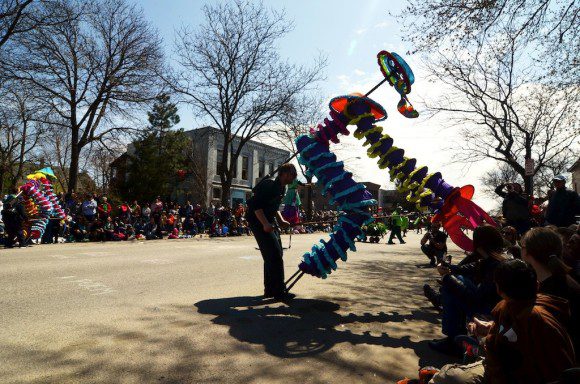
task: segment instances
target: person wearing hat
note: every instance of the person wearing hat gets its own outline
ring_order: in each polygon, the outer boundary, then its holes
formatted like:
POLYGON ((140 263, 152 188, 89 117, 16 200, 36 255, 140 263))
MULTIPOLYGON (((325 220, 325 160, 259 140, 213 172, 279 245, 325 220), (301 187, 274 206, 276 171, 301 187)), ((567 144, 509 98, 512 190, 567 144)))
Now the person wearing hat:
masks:
POLYGON ((575 216, 580 214, 580 197, 576 192, 566 189, 566 178, 562 175, 557 175, 552 179, 555 189, 555 190, 549 201, 546 213, 546 221, 550 224, 560 227, 566 227, 575 223, 575 216))
POLYGON ((5 248, 12 248, 14 245, 14 240, 16 237, 20 247, 25 247, 26 243, 23 230, 23 225, 27 218, 23 205, 19 202, 17 197, 13 195, 8 195, 3 202, 2 217, 5 225, 6 237, 5 248))
POLYGON ((290 225, 281 215, 279 208, 286 191, 286 186, 292 183, 297 178, 297 172, 294 164, 286 163, 279 168, 278 176, 274 180, 268 179, 259 182, 254 188, 252 197, 247 202, 246 218, 257 242, 264 261, 264 298, 273 297, 278 300, 293 298, 293 295, 285 292, 283 253, 279 232, 273 227, 276 220, 285 227, 290 225))

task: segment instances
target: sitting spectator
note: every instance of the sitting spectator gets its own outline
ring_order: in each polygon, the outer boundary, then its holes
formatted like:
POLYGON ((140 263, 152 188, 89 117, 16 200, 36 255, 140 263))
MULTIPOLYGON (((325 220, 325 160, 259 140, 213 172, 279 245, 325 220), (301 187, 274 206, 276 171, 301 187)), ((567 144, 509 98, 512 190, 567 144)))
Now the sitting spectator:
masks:
POLYGON ((504 239, 508 254, 515 258, 521 259, 521 249, 518 243, 519 236, 515 228, 510 226, 507 226, 502 229, 502 234, 504 239))
POLYGON ((82 215, 78 215, 76 219, 72 224, 71 226, 71 230, 74 241, 81 242, 86 240, 87 232, 86 221, 84 216, 82 215))
POLYGON ((126 227, 124 222, 119 218, 118 217, 115 221, 115 228, 113 236, 114 240, 118 241, 125 240, 127 239, 126 232, 126 227))
POLYGON ((97 206, 98 213, 99 220, 106 221, 109 216, 111 215, 112 209, 111 205, 107 202, 107 197, 102 197, 102 202, 97 206))
POLYGON ((431 227, 431 230, 426 233, 423 237, 420 242, 422 251, 430 260, 430 265, 435 267, 437 263, 441 262, 443 257, 447 251, 446 241, 448 236, 444 232, 440 230, 441 226, 441 222, 434 222, 431 227))
POLYGON ((561 260, 563 245, 560 236, 555 232, 547 228, 538 227, 532 229, 526 233, 522 239, 522 258, 534 268, 538 277, 539 285, 539 292, 542 293, 560 297, 568 300, 571 313, 571 323, 563 323, 568 329, 574 343, 575 350, 580 352, 580 286, 574 279, 569 276, 571 269, 561 260))
POLYGON ((576 281, 580 283, 580 227, 568 240, 564 245, 563 252, 563 258, 566 263, 572 268, 571 275, 576 281))
MULTIPOLYGON (((438 265, 438 272, 443 276, 442 281, 441 293, 439 297, 442 305, 442 331, 447 337, 441 340, 429 342, 429 347, 441 352, 455 355, 461 353, 453 340, 457 335, 465 334, 466 328, 465 318, 470 318, 477 314, 488 315, 500 299, 497 294, 493 280, 493 275, 499 263, 508 257, 503 253, 504 247, 504 241, 498 229, 492 226, 486 225, 476 228, 473 234, 473 244, 475 251, 469 258, 469 262, 452 265, 442 263, 438 265)), ((426 296, 431 299, 437 294, 427 284, 424 288, 426 296)))
POLYGON ((173 228, 172 232, 169 234, 168 239, 179 239, 179 230, 177 228, 173 228))
POLYGON ((106 221, 103 227, 104 234, 104 238, 106 241, 110 241, 114 240, 114 230, 115 228, 112 217, 109 216, 106 221))
POLYGON ((556 381, 563 371, 574 366, 575 357, 571 340, 560 320, 565 318, 568 310, 566 301, 557 297, 537 293, 537 277, 534 269, 521 260, 509 260, 500 264, 496 270, 494 278, 497 290, 502 299, 492 311, 493 321, 487 322, 475 319, 474 323, 470 324, 470 330, 476 335, 484 338, 485 360, 466 366, 451 364, 446 366, 429 381, 434 384, 455 383, 474 383, 505 384, 510 383, 541 384, 556 381))
POLYGON ((147 240, 158 239, 158 233, 159 233, 156 222, 155 223, 155 218, 151 217, 149 223, 145 224, 144 230, 144 234, 147 240))
POLYGON ((89 222, 93 221, 96 215, 97 209, 97 203, 93 197, 89 194, 87 194, 86 197, 81 206, 82 213, 87 222, 89 222))

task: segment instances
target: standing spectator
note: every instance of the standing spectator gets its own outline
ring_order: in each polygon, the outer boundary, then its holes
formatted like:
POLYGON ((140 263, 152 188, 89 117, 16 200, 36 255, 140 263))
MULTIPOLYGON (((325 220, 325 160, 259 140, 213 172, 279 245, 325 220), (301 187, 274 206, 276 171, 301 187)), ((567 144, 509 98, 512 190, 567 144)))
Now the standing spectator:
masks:
POLYGON ((87 222, 92 222, 95 218, 97 210, 97 203, 95 199, 89 194, 87 194, 86 197, 81 206, 82 213, 87 222))
POLYGON ((520 235, 526 232, 530 227, 530 217, 528 200, 524 197, 522 188, 519 183, 505 183, 498 186, 495 190, 496 193, 503 198, 502 207, 502 213, 508 225, 514 227, 520 235))
POLYGON ((422 251, 430 260, 430 266, 435 267, 437 263, 441 262, 443 257, 447 251, 446 242, 448 236, 444 232, 440 230, 441 226, 441 222, 434 222, 432 225, 431 230, 426 233, 423 237, 420 242, 422 251))
POLYGON ((576 192, 566 189, 566 181, 565 177, 561 175, 556 175, 553 180, 555 191, 549 201, 546 214, 546 221, 550 224, 560 227, 566 227, 575 223, 575 216, 580 214, 580 197, 576 192))
POLYGON ((159 196, 158 196, 155 201, 151 206, 151 216, 155 221, 156 226, 157 230, 157 236, 158 238, 162 238, 162 234, 161 232, 163 229, 162 225, 161 218, 163 211, 163 204, 159 196))

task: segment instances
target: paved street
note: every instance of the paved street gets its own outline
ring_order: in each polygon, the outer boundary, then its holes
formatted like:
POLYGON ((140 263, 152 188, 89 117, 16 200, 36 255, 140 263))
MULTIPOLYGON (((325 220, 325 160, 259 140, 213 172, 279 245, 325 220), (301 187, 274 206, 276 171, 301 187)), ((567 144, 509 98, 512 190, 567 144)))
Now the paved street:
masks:
MULTIPOLYGON (((235 238, 47 245, 24 249, 0 250, 0 383, 285 383, 389 383, 408 375, 415 375, 419 365, 439 365, 447 361, 429 350, 426 341, 441 336, 438 316, 422 296, 422 283, 436 278, 434 269, 417 268, 428 260, 419 254, 419 235, 409 234, 406 245, 357 244, 358 252, 349 254, 349 262, 339 264, 339 270, 326 280, 305 276, 292 291, 299 297, 290 304, 261 302, 262 262, 252 237, 235 238)), ((322 236, 316 234, 293 236, 291 249, 285 251, 286 275, 292 274, 302 253, 322 236)), ((457 248, 451 247, 452 253, 459 255, 457 248)), ((287 234, 282 243, 288 244, 287 234)))

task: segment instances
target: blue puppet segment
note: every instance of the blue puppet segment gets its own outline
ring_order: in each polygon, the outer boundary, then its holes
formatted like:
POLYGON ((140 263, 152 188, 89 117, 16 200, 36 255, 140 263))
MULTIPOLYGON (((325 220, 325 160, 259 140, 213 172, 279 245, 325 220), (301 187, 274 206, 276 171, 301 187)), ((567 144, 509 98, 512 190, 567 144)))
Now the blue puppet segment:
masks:
MULTIPOLYGON (((331 140, 344 129, 345 124, 336 123, 326 120, 324 126, 325 131, 320 134, 320 130, 310 135, 303 135, 296 139, 296 143, 299 153, 299 161, 307 167, 307 172, 316 176, 318 185, 322 188, 323 192, 331 194, 331 204, 337 204, 338 209, 344 212, 340 217, 328 242, 322 241, 315 245, 310 252, 305 253, 299 267, 304 272, 325 279, 337 266, 336 261, 340 259, 346 262, 347 256, 347 250, 355 251, 354 239, 362 235, 362 226, 373 219, 371 214, 365 211, 364 207, 376 205, 376 201, 372 199, 372 195, 366 190, 365 186, 354 181, 351 173, 344 170, 344 164, 340 161, 336 161, 336 156, 330 152, 326 140, 331 140)), ((336 116, 332 116, 334 121, 342 121, 336 116)))

